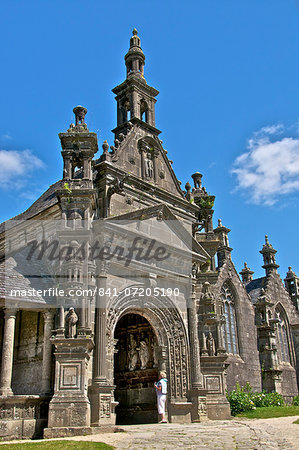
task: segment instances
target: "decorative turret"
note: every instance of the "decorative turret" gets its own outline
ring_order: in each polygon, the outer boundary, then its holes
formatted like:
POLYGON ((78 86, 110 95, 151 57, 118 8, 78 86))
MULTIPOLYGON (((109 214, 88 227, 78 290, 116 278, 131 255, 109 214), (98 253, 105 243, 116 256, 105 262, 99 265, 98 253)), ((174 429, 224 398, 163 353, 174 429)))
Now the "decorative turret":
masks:
POLYGON ((222 225, 221 219, 219 219, 218 222, 218 226, 215 230, 214 228, 214 233, 217 235, 220 242, 217 252, 218 268, 222 267, 226 259, 228 259, 232 256, 230 256, 232 249, 229 245, 228 234, 231 230, 222 225))
POLYGON ((125 56, 125 61, 127 69, 127 78, 134 76, 141 77, 139 78, 144 78, 144 71, 145 57, 141 48, 140 43, 141 43, 136 28, 133 29, 133 35, 130 40, 130 48, 128 52, 125 56))
POLYGON ((254 273, 255 272, 249 269, 251 268, 248 267, 246 262, 244 262, 244 267, 241 272, 239 272, 242 278, 242 281, 244 285, 248 284, 251 280, 252 282, 252 276, 254 273))
POLYGON ((264 243, 262 250, 259 252, 263 255, 264 265, 262 266, 266 271, 266 276, 267 276, 274 272, 277 272, 277 268, 280 266, 276 264, 275 257, 275 255, 277 252, 272 246, 269 242, 268 237, 266 234, 265 239, 265 245, 264 243))
POLYGON ((117 108, 117 127, 113 130, 117 140, 121 132, 125 134, 132 125, 137 124, 142 128, 156 137, 161 132, 155 126, 155 110, 156 96, 160 93, 156 89, 147 85, 144 76, 144 65, 145 57, 140 45, 140 39, 135 28, 132 37, 130 40, 130 46, 129 50, 125 56, 126 70, 127 74, 126 79, 123 83, 115 87, 112 92, 116 94, 117 108))
POLYGON ((299 279, 291 267, 289 267, 287 272, 286 277, 284 280, 285 284, 285 286, 297 311, 299 311, 299 279))
POLYGON ((63 180, 73 180, 74 178, 78 178, 92 181, 92 175, 91 162, 94 155, 98 151, 97 137, 96 133, 90 133, 85 122, 85 116, 87 113, 87 109, 82 106, 78 106, 73 109, 75 116, 75 124, 72 123, 66 133, 59 133, 59 137, 62 145, 62 155, 64 163, 63 176, 63 180), (82 169, 79 177, 75 175, 75 168, 82 169))

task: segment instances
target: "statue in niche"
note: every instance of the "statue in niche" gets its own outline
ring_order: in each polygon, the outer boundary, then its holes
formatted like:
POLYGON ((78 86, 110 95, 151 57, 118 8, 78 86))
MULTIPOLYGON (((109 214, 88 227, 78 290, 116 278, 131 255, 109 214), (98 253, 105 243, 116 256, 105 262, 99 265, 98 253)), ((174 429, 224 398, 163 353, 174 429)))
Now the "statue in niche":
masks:
POLYGON ((158 367, 158 346, 156 340, 154 339, 151 344, 152 357, 153 365, 154 368, 158 367))
POLYGON ((135 370, 137 363, 138 356, 137 347, 137 343, 133 335, 134 334, 130 334, 129 342, 128 359, 128 367, 129 371, 131 371, 135 370))
POLYGON ((206 339, 206 343, 207 349, 209 356, 214 356, 216 353, 215 341, 213 337, 212 332, 208 332, 207 338, 206 339))
POLYGON ((70 307, 65 319, 67 326, 67 337, 70 338, 75 338, 76 332, 76 325, 78 321, 78 317, 73 307, 70 307))
POLYGON ((152 161, 150 153, 147 153, 145 160, 145 173, 146 177, 151 178, 153 178, 154 174, 154 172, 153 161, 152 161))
POLYGON ((139 356, 141 364, 141 370, 146 369, 149 361, 149 353, 148 340, 146 339, 140 341, 139 354, 139 356))

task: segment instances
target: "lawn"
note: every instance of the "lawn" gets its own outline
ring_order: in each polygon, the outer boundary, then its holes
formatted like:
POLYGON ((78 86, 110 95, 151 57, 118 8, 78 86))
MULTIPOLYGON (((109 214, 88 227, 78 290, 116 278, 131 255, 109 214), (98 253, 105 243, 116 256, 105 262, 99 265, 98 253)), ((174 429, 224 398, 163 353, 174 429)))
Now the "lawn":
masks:
POLYGON ((112 450, 115 448, 100 442, 96 442, 78 441, 56 440, 58 441, 49 441, 26 443, 10 444, 6 444, 0 445, 0 449, 23 450, 37 450, 41 449, 50 450, 54 449, 57 450, 66 450, 70 449, 83 450, 95 450, 93 449, 102 450, 112 450))
POLYGON ((282 417, 299 415, 299 406, 275 406, 271 407, 259 407, 254 410, 246 411, 236 416, 238 417, 243 417, 255 419, 269 418, 282 417))

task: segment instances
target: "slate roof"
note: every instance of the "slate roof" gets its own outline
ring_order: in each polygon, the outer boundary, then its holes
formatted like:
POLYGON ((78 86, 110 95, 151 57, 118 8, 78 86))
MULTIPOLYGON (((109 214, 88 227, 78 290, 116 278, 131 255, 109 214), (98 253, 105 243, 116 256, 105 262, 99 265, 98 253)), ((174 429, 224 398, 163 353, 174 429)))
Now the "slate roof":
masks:
POLYGON ((266 278, 267 277, 262 277, 251 281, 245 286, 247 291, 251 298, 252 303, 254 304, 257 302, 257 298, 260 296, 260 292, 262 288, 265 288, 266 278))
POLYGON ((10 257, 0 262, 0 298, 5 301, 6 305, 18 303, 20 305, 30 308, 35 307, 50 306, 54 299, 50 297, 44 298, 35 291, 46 289, 53 286, 53 280, 47 275, 39 260, 37 265, 31 262, 29 266, 28 261, 22 260, 22 257, 19 253, 16 258, 10 257), (31 291, 33 293, 26 297, 12 294, 13 290, 31 291))
POLYGON ((60 180, 50 186, 28 209, 22 213, 0 224, 0 233, 4 232, 6 227, 8 230, 10 221, 13 223, 14 220, 25 220, 31 218, 36 215, 54 205, 59 202, 56 195, 57 190, 62 187, 63 180, 60 180))

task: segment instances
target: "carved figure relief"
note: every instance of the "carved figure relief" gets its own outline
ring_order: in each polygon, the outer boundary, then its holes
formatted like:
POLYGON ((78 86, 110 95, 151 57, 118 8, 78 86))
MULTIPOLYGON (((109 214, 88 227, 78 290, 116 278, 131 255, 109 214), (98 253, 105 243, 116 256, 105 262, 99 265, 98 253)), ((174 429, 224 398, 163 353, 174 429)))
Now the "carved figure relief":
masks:
POLYGON ((70 307, 67 315, 65 319, 67 327, 67 337, 70 338, 75 338, 76 334, 76 325, 78 321, 78 317, 73 307, 70 307))
POLYGON ((128 357, 128 367, 129 371, 131 371, 135 370, 137 363, 138 358, 137 343, 133 335, 134 334, 130 334, 129 346, 128 357))
POLYGON ((154 176, 154 168, 152 158, 150 153, 147 153, 145 159, 145 173, 146 177, 151 178, 155 177, 154 176))
POLYGON ((149 348, 147 339, 145 340, 140 341, 139 354, 139 356, 141 364, 141 369, 146 369, 149 361, 149 348))
POLYGON ((216 354, 215 341, 211 332, 208 332, 207 338, 206 339, 206 343, 207 349, 209 356, 214 356, 216 354))

